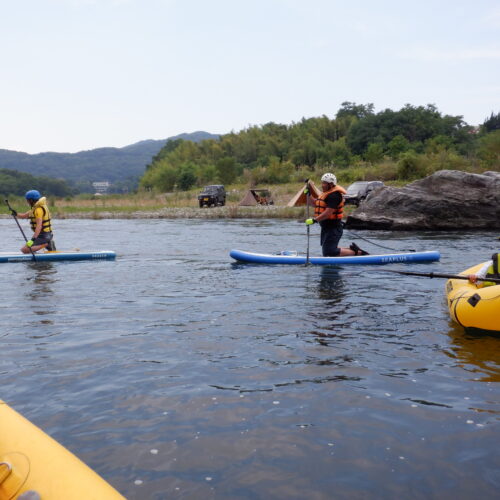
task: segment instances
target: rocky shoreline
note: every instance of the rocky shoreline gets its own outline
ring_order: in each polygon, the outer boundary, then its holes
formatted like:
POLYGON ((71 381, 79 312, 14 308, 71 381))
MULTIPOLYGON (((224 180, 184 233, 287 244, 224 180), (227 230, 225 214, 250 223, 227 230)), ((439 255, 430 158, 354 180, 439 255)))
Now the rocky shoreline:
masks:
POLYGON ((500 230, 500 172, 489 171, 482 174, 473 174, 461 171, 441 170, 428 177, 421 179, 401 188, 385 186, 375 189, 354 213, 347 217, 347 227, 354 229, 389 230, 500 230))

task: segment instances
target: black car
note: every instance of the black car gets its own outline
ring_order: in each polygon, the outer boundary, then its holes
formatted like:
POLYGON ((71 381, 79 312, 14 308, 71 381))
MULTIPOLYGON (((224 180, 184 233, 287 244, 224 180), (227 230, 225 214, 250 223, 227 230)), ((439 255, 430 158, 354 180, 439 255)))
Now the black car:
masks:
POLYGON ((225 189, 223 185, 210 185, 204 187, 202 191, 198 196, 199 206, 201 208, 204 206, 224 206, 226 201, 226 194, 225 189))
POLYGON ((352 184, 347 188, 347 192, 345 196, 344 196, 346 204, 353 204, 357 206, 375 189, 385 184, 381 181, 357 181, 352 184))

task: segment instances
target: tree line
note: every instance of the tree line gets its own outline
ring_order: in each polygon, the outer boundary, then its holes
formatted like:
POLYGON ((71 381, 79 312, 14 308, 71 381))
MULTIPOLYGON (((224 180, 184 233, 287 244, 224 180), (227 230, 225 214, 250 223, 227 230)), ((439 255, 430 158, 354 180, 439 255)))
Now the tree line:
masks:
POLYGON ((5 196, 11 195, 18 196, 24 196, 27 191, 32 189, 36 189, 44 195, 61 197, 71 196, 77 192, 72 188, 63 179, 55 179, 47 177, 37 177, 30 174, 8 169, 0 169, 0 195, 5 196))
POLYGON ((222 135, 216 140, 207 140, 197 143, 181 140, 169 141, 153 158, 140 181, 141 188, 160 191, 187 190, 194 186, 212 183, 230 184, 237 181, 254 183, 288 183, 300 169, 346 169, 389 162, 396 166, 392 171, 398 178, 411 178, 425 173, 422 167, 439 157, 442 165, 445 154, 451 167, 498 168, 500 153, 500 114, 492 114, 479 129, 466 124, 461 116, 443 115, 434 105, 420 106, 407 105, 398 111, 388 109, 375 113, 373 104, 358 104, 344 101, 333 120, 325 116, 303 119, 299 122, 286 125, 271 122, 261 126, 252 126, 239 132, 222 135))
POLYGON ((146 164, 150 162, 152 157, 171 139, 183 139, 195 142, 206 139, 216 138, 219 136, 201 131, 188 134, 184 133, 162 140, 146 140, 120 148, 109 147, 93 149, 76 153, 64 153, 48 152, 33 154, 0 149, 0 168, 15 170, 37 176, 41 174, 47 177, 63 179, 79 193, 94 193, 93 181, 110 181, 109 193, 127 193, 136 190, 141 176, 143 175, 146 164))

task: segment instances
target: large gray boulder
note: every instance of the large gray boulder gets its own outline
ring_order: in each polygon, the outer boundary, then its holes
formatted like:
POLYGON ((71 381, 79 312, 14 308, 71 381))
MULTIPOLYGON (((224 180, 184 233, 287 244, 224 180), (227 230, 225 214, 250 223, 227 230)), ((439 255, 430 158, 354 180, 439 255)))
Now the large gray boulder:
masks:
POLYGON ((459 171, 441 170, 426 178, 419 180, 400 188, 386 186, 376 189, 368 197, 347 219, 347 228, 363 229, 416 230, 500 229, 500 172, 486 172, 482 174, 473 174, 459 171))

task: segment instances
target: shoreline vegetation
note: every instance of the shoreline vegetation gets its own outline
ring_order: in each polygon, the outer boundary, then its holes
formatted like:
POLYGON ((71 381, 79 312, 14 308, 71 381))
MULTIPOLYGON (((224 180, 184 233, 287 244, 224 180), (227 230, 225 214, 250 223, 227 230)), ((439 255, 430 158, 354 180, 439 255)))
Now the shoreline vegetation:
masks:
MULTIPOLYGON (((169 193, 140 192, 136 194, 120 195, 81 195, 70 198, 63 198, 47 197, 53 219, 167 219, 200 219, 249 218, 304 219, 306 215, 306 206, 290 207, 286 206, 303 185, 299 183, 284 184, 266 186, 271 192, 274 201, 274 205, 238 206, 249 188, 242 185, 232 185, 227 187, 226 192, 227 197, 225 206, 199 208, 197 196, 201 190, 200 188, 169 193)), ((26 203, 22 197, 11 197, 9 201, 19 211, 23 210, 26 203)), ((5 218, 11 217, 5 206, 0 217, 5 218)), ((346 214, 356 207, 346 206, 346 214)))
MULTIPOLYGON (((287 207, 288 203, 304 185, 305 179, 310 178, 320 189, 320 177, 326 172, 334 172, 341 186, 346 188, 355 181, 383 181, 386 185, 400 187, 443 170, 459 171, 480 174, 486 171, 500 169, 500 113, 494 114, 479 127, 468 126, 460 116, 443 116, 434 105, 418 106, 406 105, 398 111, 386 110, 375 113, 373 104, 360 105, 345 101, 332 120, 325 115, 286 125, 269 123, 197 142, 180 139, 168 141, 145 167, 143 175, 126 188, 127 172, 123 165, 119 173, 119 180, 106 186, 110 193, 128 193, 99 195, 91 193, 98 188, 89 182, 97 175, 92 169, 92 178, 79 179, 88 183, 88 189, 64 189, 58 184, 62 179, 47 179, 0 168, 0 194, 11 197, 10 204, 21 212, 26 205, 23 195, 28 189, 38 189, 46 197, 54 218, 272 218, 305 218, 305 207, 287 207), (227 195, 225 207, 199 208, 197 197, 203 186, 223 183, 227 195), (271 206, 242 207, 238 205, 250 188, 269 190, 275 203, 271 206)), ((108 168, 96 159, 95 166, 103 183, 106 178, 108 168)), ((349 206, 345 211, 347 216, 356 208, 349 206)), ((9 215, 5 207, 0 213, 9 215)))
MULTIPOLYGON (((153 190, 149 191, 142 189, 135 193, 99 195, 84 194, 68 197, 47 196, 48 203, 53 219, 232 219, 244 218, 265 219, 295 219, 301 221, 306 218, 306 206, 288 207, 288 203, 305 185, 304 180, 306 176, 320 188, 320 178, 325 169, 297 172, 294 182, 272 184, 256 183, 243 183, 226 185, 226 206, 199 208, 197 197, 203 188, 197 186, 187 190, 160 193, 153 190), (249 189, 269 189, 274 205, 238 206, 249 189)), ((357 180, 383 180, 387 186, 401 187, 428 175, 422 175, 416 178, 396 180, 387 175, 386 168, 373 166, 362 169, 335 169, 339 184, 345 188, 357 180)), ((23 196, 8 196, 11 206, 20 212, 29 209, 23 196)), ((483 167, 472 169, 460 168, 456 170, 479 174, 489 169, 483 167)), ((11 218, 5 203, 0 210, 0 219, 11 218)), ((345 218, 357 209, 354 205, 345 205, 344 210, 345 218)), ((494 166, 491 170, 498 170, 494 166)))
POLYGON ((89 212, 79 212, 53 217, 56 219, 166 219, 205 219, 209 220, 218 219, 241 219, 245 218, 264 219, 301 219, 305 218, 305 207, 281 207, 273 206, 241 207, 236 205, 226 206, 222 207, 202 208, 192 207, 166 207, 151 211, 111 211, 89 212))
MULTIPOLYGON (((200 189, 170 193, 156 194, 146 193, 123 195, 107 195, 93 196, 89 195, 72 198, 61 198, 47 197, 50 210, 53 219, 226 219, 250 218, 263 219, 269 218, 280 219, 295 219, 304 218, 306 213, 306 206, 292 207, 285 206, 288 202, 298 191, 300 185, 293 184, 289 196, 277 193, 283 191, 284 186, 279 186, 277 190, 272 190, 274 201, 274 205, 239 206, 239 203, 246 193, 246 189, 233 188, 226 191, 227 197, 226 205, 222 207, 209 207, 199 208, 197 197, 200 189)), ((18 211, 24 210, 25 199, 13 196, 10 200, 11 205, 16 207, 18 211)), ((0 218, 10 217, 5 206, 1 213, 0 218)))

